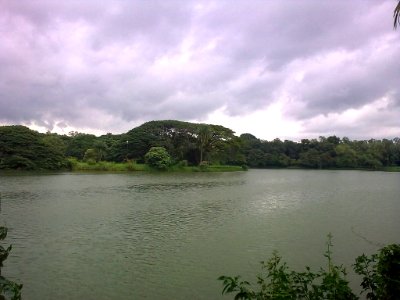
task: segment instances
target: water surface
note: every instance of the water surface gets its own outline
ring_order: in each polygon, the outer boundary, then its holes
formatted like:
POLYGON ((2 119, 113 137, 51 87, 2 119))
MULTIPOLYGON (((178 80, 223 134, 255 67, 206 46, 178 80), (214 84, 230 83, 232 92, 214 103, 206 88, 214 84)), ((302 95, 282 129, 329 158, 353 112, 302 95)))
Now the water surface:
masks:
MULTIPOLYGON (((284 170, 251 170, 247 172, 223 173, 156 174, 146 173, 99 174, 66 173, 60 174, 0 175, 1 211, 1 222, 9 227, 8 242, 13 244, 13 251, 6 263, 4 275, 17 279, 24 284, 23 293, 25 299, 221 299, 221 283, 216 280, 217 276, 241 274, 252 281, 259 270, 259 261, 267 259, 275 248, 281 253, 291 266, 298 269, 306 265, 318 267, 323 264, 326 236, 330 231, 334 237, 334 257, 337 262, 350 266, 358 254, 375 252, 381 245, 400 242, 400 173, 350 171, 284 170)), ((351 273, 349 279, 355 282, 356 278, 351 273)))

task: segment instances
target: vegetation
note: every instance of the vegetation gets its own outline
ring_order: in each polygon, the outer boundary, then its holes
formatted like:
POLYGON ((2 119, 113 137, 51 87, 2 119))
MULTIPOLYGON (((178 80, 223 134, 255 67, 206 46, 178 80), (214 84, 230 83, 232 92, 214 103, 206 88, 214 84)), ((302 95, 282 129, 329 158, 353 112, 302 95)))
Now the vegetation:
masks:
POLYGON ((144 171, 149 170, 145 164, 138 164, 133 161, 130 161, 122 163, 111 162, 103 161, 95 162, 91 161, 87 162, 83 161, 79 161, 74 158, 69 158, 68 161, 69 161, 70 169, 74 171, 109 171, 114 172, 137 171, 144 171))
POLYGON ((0 169, 22 169, 26 170, 45 169, 49 169, 53 170, 63 168, 67 166, 67 162, 65 158, 64 149, 64 144, 62 140, 58 135, 52 134, 44 135, 23 126, 2 126, 0 129, 0 169))
MULTIPOLYGON (((257 276, 257 289, 254 289, 248 281, 241 280, 240 276, 231 277, 227 276, 222 276, 217 278, 223 282, 223 289, 222 294, 235 294, 235 299, 319 299, 330 299, 334 300, 339 299, 358 299, 358 296, 349 288, 349 283, 346 279, 346 269, 341 265, 335 265, 332 260, 332 249, 331 236, 328 235, 327 250, 324 255, 327 260, 327 266, 314 273, 308 266, 301 272, 290 270, 286 263, 282 261, 282 257, 275 252, 272 257, 266 262, 261 262, 262 268, 262 273, 257 276)), ((357 258, 353 266, 356 273, 362 276, 362 280, 361 284, 362 290, 361 294, 366 294, 366 298, 374 300, 383 299, 387 300, 392 299, 399 299, 400 291, 400 244, 392 244, 381 249, 378 254, 374 254, 371 256, 362 255, 357 258)))
POLYGON ((0 169, 21 169, 26 170, 49 169, 53 170, 66 169, 82 169, 119 170, 132 169, 132 161, 138 162, 133 169, 147 161, 153 163, 146 155, 153 147, 164 149, 170 158, 161 166, 151 165, 153 169, 187 170, 198 169, 205 171, 215 170, 217 166, 247 166, 255 168, 307 168, 324 169, 328 168, 351 169, 363 169, 396 171, 400 170, 400 139, 367 140, 353 141, 345 137, 339 138, 335 136, 323 137, 316 139, 303 139, 299 142, 276 139, 272 141, 261 140, 248 133, 236 137, 232 130, 218 125, 190 123, 173 120, 147 122, 121 135, 108 134, 98 137, 88 134, 72 132, 68 135, 61 135, 49 133, 42 134, 22 126, 0 126, 0 169))
MULTIPOLYGON (((21 296, 22 284, 18 284, 2 276, 1 269, 3 267, 3 263, 7 258, 11 251, 12 247, 10 244, 6 249, 0 245, 0 299, 20 300, 21 296)), ((4 240, 7 235, 7 228, 0 225, 0 240, 4 240)))
POLYGON ((159 170, 166 170, 170 167, 171 163, 171 158, 169 154, 164 147, 153 147, 146 153, 145 158, 145 160, 148 165, 152 168, 159 170))

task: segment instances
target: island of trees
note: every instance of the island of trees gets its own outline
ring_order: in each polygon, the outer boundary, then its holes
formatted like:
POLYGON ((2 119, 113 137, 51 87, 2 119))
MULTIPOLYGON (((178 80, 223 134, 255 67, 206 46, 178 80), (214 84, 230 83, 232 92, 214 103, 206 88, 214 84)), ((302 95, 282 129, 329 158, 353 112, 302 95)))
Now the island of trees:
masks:
POLYGON ((248 132, 237 137, 231 129, 218 125, 192 123, 173 120, 147 122, 123 134, 108 134, 99 136, 71 131, 67 136, 54 133, 40 133, 20 125, 0 126, 0 169, 39 170, 37 169, 53 170, 70 169, 80 163, 95 165, 103 162, 116 163, 149 163, 160 169, 167 169, 172 166, 206 166, 213 165, 246 166, 253 168, 310 168, 321 169, 332 168, 349 169, 400 170, 400 138, 389 139, 351 140, 345 137, 341 138, 335 136, 323 137, 316 139, 303 139, 299 142, 276 139, 269 141, 261 140, 248 132))

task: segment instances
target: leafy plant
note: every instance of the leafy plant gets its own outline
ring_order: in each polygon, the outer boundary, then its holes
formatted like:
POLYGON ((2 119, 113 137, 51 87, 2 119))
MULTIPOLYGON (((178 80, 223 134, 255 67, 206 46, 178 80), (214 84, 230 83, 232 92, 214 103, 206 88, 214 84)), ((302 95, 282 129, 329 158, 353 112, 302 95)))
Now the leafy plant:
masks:
MULTIPOLYGON (((21 300, 21 294, 22 284, 18 284, 8 279, 1 275, 1 268, 3 267, 3 263, 7 258, 11 251, 12 247, 10 244, 6 249, 0 245, 0 299, 21 300)), ((6 227, 0 226, 0 240, 4 240, 7 235, 7 231, 8 231, 6 227)))
MULTIPOLYGON (((349 288, 349 283, 346 279, 346 269, 341 265, 334 265, 332 258, 332 237, 329 233, 327 243, 327 249, 324 255, 327 260, 327 269, 321 268, 318 272, 314 272, 307 266, 303 272, 292 271, 275 251, 272 256, 267 262, 261 262, 262 268, 261 274, 257 276, 257 288, 254 288, 248 281, 242 280, 240 276, 231 277, 227 276, 220 276, 218 279, 222 281, 223 287, 222 294, 235 294, 234 299, 304 299, 312 300, 323 299, 335 300, 333 299, 358 299, 357 295, 349 288)), ((380 249, 378 254, 374 254, 369 257, 363 254, 357 258, 354 267, 356 273, 363 276, 361 286, 363 289, 362 293, 366 293, 367 299, 379 299, 392 300, 399 299, 400 291, 400 244, 393 244, 380 249)))
POLYGON ((145 158, 145 160, 147 164, 151 167, 155 169, 162 170, 167 170, 168 168, 171 164, 171 158, 169 154, 164 147, 153 147, 146 153, 145 158))
POLYGON ((363 289, 362 293, 366 293, 366 297, 373 300, 380 299, 399 299, 400 293, 400 244, 391 244, 381 249, 379 253, 368 256, 364 254, 356 258, 356 261, 354 265, 354 269, 356 273, 362 276, 362 280, 361 285, 363 289))

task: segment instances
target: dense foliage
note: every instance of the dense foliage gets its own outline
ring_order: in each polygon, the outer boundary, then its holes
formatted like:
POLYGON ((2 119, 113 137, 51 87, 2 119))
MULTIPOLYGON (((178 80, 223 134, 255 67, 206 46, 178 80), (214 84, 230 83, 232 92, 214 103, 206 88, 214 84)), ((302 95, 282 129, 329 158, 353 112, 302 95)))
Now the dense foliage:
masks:
MULTIPOLYGON (((222 294, 235 294, 235 299, 305 299, 314 300, 324 299, 335 300, 358 299, 358 296, 352 291, 346 278, 346 269, 341 265, 335 265, 332 260, 332 249, 331 236, 328 237, 327 250, 324 255, 327 260, 327 269, 321 268, 318 272, 313 272, 308 266, 301 272, 290 270, 286 263, 282 261, 282 257, 275 252, 272 257, 266 262, 262 262, 262 273, 257 276, 257 288, 255 288, 247 281, 241 280, 240 276, 231 277, 227 276, 222 276, 218 278, 223 282, 223 289, 222 294)), ((400 291, 400 244, 392 244, 381 249, 378 254, 374 254, 371 256, 362 255, 357 257, 354 267, 355 272, 362 276, 362 290, 361 294, 366 294, 366 299, 379 300, 399 299, 400 291)))
MULTIPOLYGON (((10 244, 6 249, 0 244, 0 299, 20 300, 21 296, 22 284, 18 284, 2 276, 1 270, 3 266, 3 263, 7 258, 11 251, 12 247, 10 244)), ((4 240, 7 235, 7 228, 0 225, 0 240, 4 240)))
POLYGON ((173 165, 244 165, 257 168, 350 168, 380 169, 389 167, 400 168, 400 138, 389 139, 353 141, 345 137, 339 138, 335 136, 323 137, 316 139, 303 139, 299 142, 276 139, 272 141, 261 140, 248 133, 240 136, 235 136, 233 130, 217 125, 192 123, 173 120, 147 122, 131 130, 124 134, 114 135, 110 133, 97 137, 95 135, 73 132, 68 135, 61 135, 49 133, 42 134, 22 126, 0 126, 0 169, 60 169, 68 167, 67 158, 72 158, 92 164, 102 161, 117 162, 135 161, 141 163, 145 162, 145 156, 152 147, 163 147, 170 156, 173 165))
POLYGON ((379 140, 369 139, 371 140, 352 141, 345 137, 341 139, 335 136, 325 137, 321 137, 318 139, 302 139, 301 142, 283 141, 276 139, 272 141, 262 141, 249 134, 244 134, 240 137, 243 142, 243 150, 246 157, 247 164, 252 167, 291 167, 314 168, 358 168, 379 169, 383 167, 394 166, 400 166, 400 139, 396 138, 392 140, 387 139, 379 140))
POLYGON ((146 153, 145 157, 145 161, 149 166, 158 170, 167 170, 168 168, 171 164, 171 158, 165 148, 161 147, 153 147, 146 153))
POLYGON ((65 144, 61 137, 55 134, 41 134, 26 127, 22 126, 2 126, 0 129, 0 169, 23 169, 27 170, 42 169, 60 169, 67 166, 67 162, 65 158, 65 144))

